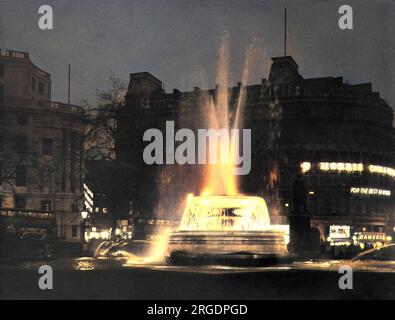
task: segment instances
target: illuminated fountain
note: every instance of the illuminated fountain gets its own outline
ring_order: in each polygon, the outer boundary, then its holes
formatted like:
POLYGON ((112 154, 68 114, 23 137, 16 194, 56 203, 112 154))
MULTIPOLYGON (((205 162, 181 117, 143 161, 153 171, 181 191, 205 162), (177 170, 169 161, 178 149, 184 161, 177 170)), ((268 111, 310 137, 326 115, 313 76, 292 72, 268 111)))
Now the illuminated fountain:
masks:
POLYGON ((271 226, 267 207, 264 199, 257 197, 235 196, 207 196, 197 197, 189 196, 188 203, 179 230, 171 234, 169 240, 168 254, 172 262, 188 262, 192 260, 200 260, 204 262, 219 262, 223 260, 262 260, 273 260, 287 256, 286 237, 284 231, 275 226, 271 226))
MULTIPOLYGON (((250 197, 239 194, 237 177, 234 173, 236 157, 240 147, 238 137, 231 136, 226 142, 218 140, 216 153, 227 156, 217 163, 205 165, 204 187, 201 196, 188 196, 187 204, 182 219, 179 230, 170 234, 169 238, 167 254, 171 263, 216 263, 237 261, 243 263, 266 261, 275 261, 287 257, 287 237, 283 226, 272 226, 265 200, 259 197, 250 197)), ((228 87, 228 42, 226 37, 221 44, 217 81, 218 85, 214 96, 208 94, 202 107, 206 115, 206 126, 218 130, 227 130, 240 128, 246 95, 245 85, 241 85, 234 111, 230 111, 230 93, 228 87)), ((247 82, 250 66, 250 53, 247 49, 247 56, 243 74, 243 84, 247 82)))
MULTIPOLYGON (((260 197, 242 195, 239 189, 237 176, 234 171, 238 164, 237 159, 240 151, 239 136, 231 134, 232 130, 242 128, 242 119, 246 97, 246 86, 247 82, 255 47, 248 47, 241 85, 236 99, 230 102, 231 93, 228 86, 229 74, 228 38, 224 38, 221 45, 216 90, 201 92, 202 102, 200 106, 200 111, 204 116, 205 123, 199 125, 206 128, 228 132, 226 140, 223 135, 218 137, 213 149, 211 144, 206 150, 209 159, 212 151, 221 156, 219 161, 204 165, 204 169, 197 180, 190 180, 191 184, 201 187, 200 196, 188 195, 182 219, 178 230, 174 231, 167 230, 159 235, 150 245, 150 249, 143 254, 134 254, 122 247, 115 251, 116 256, 127 257, 127 262, 124 266, 155 265, 162 265, 166 260, 174 264, 231 264, 235 263, 245 265, 253 263, 275 262, 288 256, 287 248, 288 226, 271 225, 269 214, 265 200, 260 197)), ((166 192, 171 188, 171 182, 162 189, 166 192)), ((171 170, 175 167, 166 167, 171 170)), ((178 171, 172 171, 173 175, 178 171)))
POLYGON ((176 232, 171 233, 169 240, 168 255, 171 261, 175 263, 188 263, 194 261, 205 263, 218 263, 222 261, 229 262, 233 260, 238 262, 243 261, 247 263, 254 261, 274 261, 287 257, 287 244, 285 230, 278 226, 272 226, 265 201, 259 197, 233 196, 210 196, 196 197, 190 196, 181 224, 180 229, 176 232))

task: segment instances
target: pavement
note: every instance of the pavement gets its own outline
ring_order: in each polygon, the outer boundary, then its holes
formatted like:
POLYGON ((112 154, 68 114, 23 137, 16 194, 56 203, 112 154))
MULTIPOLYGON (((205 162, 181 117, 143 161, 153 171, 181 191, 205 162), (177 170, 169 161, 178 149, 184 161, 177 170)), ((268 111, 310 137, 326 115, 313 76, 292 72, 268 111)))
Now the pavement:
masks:
POLYGON ((395 299, 395 271, 392 265, 385 267, 381 266, 355 265, 348 261, 310 261, 267 267, 239 268, 220 266, 182 267, 163 264, 141 265, 128 264, 120 259, 67 258, 54 261, 30 262, 18 266, 0 265, 0 299, 73 299, 80 300, 89 299, 176 300, 248 300, 271 299, 395 299), (39 290, 38 281, 41 276, 38 272, 38 268, 45 263, 53 268, 54 282, 54 290, 39 290), (353 290, 340 290, 339 285, 339 266, 350 263, 353 268, 353 290))

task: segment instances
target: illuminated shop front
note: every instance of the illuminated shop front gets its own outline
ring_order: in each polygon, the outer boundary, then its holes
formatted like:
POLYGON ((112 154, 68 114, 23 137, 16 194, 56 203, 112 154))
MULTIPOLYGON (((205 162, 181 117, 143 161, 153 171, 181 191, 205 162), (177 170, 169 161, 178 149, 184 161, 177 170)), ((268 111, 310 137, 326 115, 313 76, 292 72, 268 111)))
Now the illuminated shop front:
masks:
POLYGON ((314 216, 314 226, 320 230, 322 239, 334 245, 351 245, 385 243, 392 241, 388 224, 394 208, 393 196, 395 171, 392 167, 381 165, 358 162, 311 162, 305 161, 300 163, 300 171, 303 175, 309 191, 308 206, 310 211, 314 216), (346 222, 343 226, 342 222, 346 222))
MULTIPOLYGON (((92 240, 110 240, 112 233, 112 228, 104 226, 91 226, 86 229, 85 236, 85 240, 88 242, 92 240)), ((133 229, 129 224, 128 226, 128 221, 125 222, 121 220, 117 222, 117 227, 115 231, 115 235, 116 235, 118 239, 125 239, 123 240, 131 239, 133 234, 133 229)))
POLYGON ((384 232, 374 232, 366 231, 367 229, 365 227, 357 229, 350 225, 330 225, 328 229, 329 230, 329 234, 326 240, 332 246, 348 246, 352 245, 361 247, 365 247, 366 245, 375 246, 379 246, 393 242, 392 241, 392 236, 388 235, 384 232))
POLYGON ((381 233, 377 232, 355 232, 353 238, 354 243, 358 244, 375 243, 384 243, 393 241, 391 236, 387 236, 386 233, 382 232, 381 233))

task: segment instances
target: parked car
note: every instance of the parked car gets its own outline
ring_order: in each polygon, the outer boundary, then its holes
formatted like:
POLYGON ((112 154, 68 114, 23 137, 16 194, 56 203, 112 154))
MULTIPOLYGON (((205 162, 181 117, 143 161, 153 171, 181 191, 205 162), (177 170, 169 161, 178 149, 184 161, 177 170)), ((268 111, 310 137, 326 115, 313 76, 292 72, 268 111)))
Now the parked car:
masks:
POLYGON ((390 244, 392 245, 388 245, 378 248, 371 249, 366 251, 359 254, 354 258, 353 257, 353 261, 386 261, 395 262, 395 244, 390 244))
POLYGON ((395 271, 395 244, 391 244, 378 248, 371 249, 363 252, 354 257, 351 262, 356 269, 363 270, 368 270, 366 271, 372 270, 391 271, 391 272, 395 271))
POLYGON ((39 260, 43 259, 47 260, 55 258, 54 249, 54 242, 57 241, 50 236, 26 235, 22 237, 14 234, 4 233, 0 235, 0 259, 2 260, 9 261, 15 263, 31 260, 39 260))

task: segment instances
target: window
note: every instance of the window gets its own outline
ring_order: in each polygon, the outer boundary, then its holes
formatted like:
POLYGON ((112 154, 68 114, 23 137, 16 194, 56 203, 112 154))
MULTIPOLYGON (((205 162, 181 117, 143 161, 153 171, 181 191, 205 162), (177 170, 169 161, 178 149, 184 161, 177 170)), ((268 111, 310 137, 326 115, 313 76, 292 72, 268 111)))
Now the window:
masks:
POLYGON ((72 238, 77 238, 78 232, 78 227, 77 225, 73 225, 72 228, 72 238))
POLYGON ((18 195, 14 197, 14 203, 15 209, 22 210, 26 209, 26 198, 23 196, 18 196, 18 195))
POLYGON ((67 188, 66 184, 67 180, 66 182, 66 174, 64 170, 63 170, 61 174, 61 188, 62 192, 66 192, 66 186, 67 188))
POLYGON ((32 81, 32 90, 35 91, 36 91, 36 80, 33 76, 32 81))
POLYGON ((5 69, 4 64, 0 64, 0 78, 3 78, 5 74, 5 69))
POLYGON ((26 185, 26 167, 22 166, 18 166, 16 169, 15 179, 15 183, 17 187, 25 187, 26 185))
POLYGON ((40 95, 44 95, 44 84, 43 83, 39 83, 39 90, 38 90, 40 95))
POLYGON ((18 136, 16 139, 15 151, 20 154, 25 154, 27 153, 28 141, 27 137, 23 136, 18 136))
POLYGON ((17 116, 17 125, 24 126, 26 126, 28 123, 28 117, 27 115, 22 113, 18 113, 17 116))
POLYGON ((44 201, 41 201, 41 210, 45 212, 50 212, 51 210, 51 201, 46 200, 42 200, 44 201))
POLYGON ((53 153, 53 140, 51 139, 44 138, 42 141, 42 154, 45 155, 52 155, 53 153))

